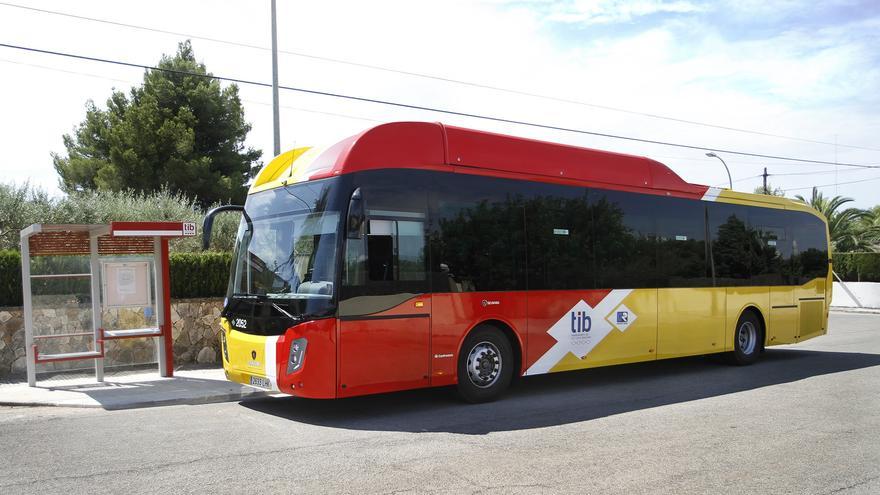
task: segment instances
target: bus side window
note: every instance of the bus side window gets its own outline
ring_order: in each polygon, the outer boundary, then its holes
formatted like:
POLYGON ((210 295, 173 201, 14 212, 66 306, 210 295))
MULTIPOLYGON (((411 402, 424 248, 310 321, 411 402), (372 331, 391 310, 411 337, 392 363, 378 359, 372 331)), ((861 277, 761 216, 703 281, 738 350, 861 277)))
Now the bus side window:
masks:
POLYGON ((749 228, 752 235, 752 242, 751 285, 761 286, 787 285, 793 281, 790 264, 792 242, 788 224, 789 212, 779 209, 749 207, 749 228))
POLYGON ((711 203, 709 207, 709 220, 708 229, 710 237, 710 248, 711 260, 714 264, 715 280, 715 286, 742 286, 750 284, 752 265, 751 255, 753 238, 748 227, 748 208, 744 206, 722 203, 711 203))
POLYGON ((705 222, 706 206, 704 202, 700 201, 676 198, 659 198, 656 203, 657 207, 657 236, 658 259, 657 265, 658 281, 660 287, 712 287, 711 271, 707 259, 706 228, 705 222))
POLYGON ((368 265, 369 281, 414 281, 426 279, 424 221, 419 221, 392 219, 370 219, 367 239, 368 265))
MULTIPOLYGON (((345 244, 345 255, 340 302, 355 298, 382 296, 377 300, 388 301, 395 300, 383 296, 401 296, 424 293, 430 290, 428 275, 428 255, 426 235, 427 216, 427 193, 420 185, 420 175, 405 171, 385 171, 359 174, 356 208, 349 206, 356 214, 349 214, 348 226, 349 230, 345 244)), ((381 304, 370 309, 374 312, 384 309, 381 304)), ((359 306, 358 313, 364 308, 359 306)))
POLYGON ((828 273, 828 254, 827 239, 825 231, 825 225, 820 219, 809 213, 796 211, 791 213, 792 234, 793 239, 791 260, 792 270, 798 278, 796 283, 799 285, 807 283, 813 279, 826 277, 828 273))
POLYGON ((365 285, 367 277, 365 239, 361 238, 359 239, 346 239, 343 278, 343 286, 350 287, 360 287, 365 285))
POLYGON ((525 264, 524 193, 528 191, 522 184, 509 180, 459 174, 438 174, 431 191, 432 230, 430 235, 432 264, 432 289, 436 292, 457 292, 521 290, 526 288, 525 264))
POLYGON ((395 280, 395 265, 394 260, 395 249, 394 244, 395 236, 395 222, 388 220, 370 220, 367 235, 368 266, 369 280, 374 281, 388 281, 395 280))
POLYGON ((590 204, 592 212, 593 248, 596 288, 651 288, 660 286, 661 275, 657 265, 657 216, 665 213, 663 209, 663 198, 619 191, 592 189, 590 193, 590 204))

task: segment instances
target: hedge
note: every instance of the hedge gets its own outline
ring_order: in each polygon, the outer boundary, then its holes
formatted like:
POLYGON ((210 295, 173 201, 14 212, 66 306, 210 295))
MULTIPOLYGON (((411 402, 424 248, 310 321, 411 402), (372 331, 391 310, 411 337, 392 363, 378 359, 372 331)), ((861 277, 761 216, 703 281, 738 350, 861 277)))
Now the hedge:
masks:
MULTIPOLYGON (((197 252, 195 253, 170 253, 169 259, 171 282, 171 298, 220 297, 225 295, 227 286, 231 261, 231 252, 197 252)), ((0 253, 0 307, 22 305, 21 269, 21 259, 18 251, 3 249, 0 253)))
POLYGON ((230 252, 199 252, 195 253, 173 253, 169 254, 171 286, 171 297, 176 298, 215 297, 225 296, 229 279, 230 267, 232 256, 230 252))
POLYGON ((843 280, 855 282, 880 282, 880 253, 835 253, 833 256, 833 266, 835 271, 843 280))
POLYGON ((22 302, 21 273, 21 259, 18 251, 10 250, 0 250, 0 307, 5 306, 20 306, 22 302))

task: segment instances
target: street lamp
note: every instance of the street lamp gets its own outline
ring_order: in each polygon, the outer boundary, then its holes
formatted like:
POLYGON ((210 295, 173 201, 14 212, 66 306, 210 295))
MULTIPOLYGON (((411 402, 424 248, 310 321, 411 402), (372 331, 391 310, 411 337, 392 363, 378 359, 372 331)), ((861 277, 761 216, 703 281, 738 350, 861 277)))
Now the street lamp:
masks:
POLYGON ((706 153, 706 156, 716 158, 720 160, 726 169, 729 181, 730 189, 732 190, 733 188, 731 175, 728 167, 723 159, 719 156, 713 152, 708 152, 710 153, 706 153))

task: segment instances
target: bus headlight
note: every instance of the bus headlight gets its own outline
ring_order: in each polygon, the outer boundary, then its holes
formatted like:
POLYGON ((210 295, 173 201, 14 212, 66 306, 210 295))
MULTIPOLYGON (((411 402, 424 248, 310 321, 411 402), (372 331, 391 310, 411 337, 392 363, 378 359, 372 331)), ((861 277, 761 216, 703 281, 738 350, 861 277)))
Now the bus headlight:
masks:
POLYGON ((302 365, 307 345, 307 339, 303 338, 298 338, 291 343, 290 352, 287 369, 287 373, 289 374, 299 369, 302 365))

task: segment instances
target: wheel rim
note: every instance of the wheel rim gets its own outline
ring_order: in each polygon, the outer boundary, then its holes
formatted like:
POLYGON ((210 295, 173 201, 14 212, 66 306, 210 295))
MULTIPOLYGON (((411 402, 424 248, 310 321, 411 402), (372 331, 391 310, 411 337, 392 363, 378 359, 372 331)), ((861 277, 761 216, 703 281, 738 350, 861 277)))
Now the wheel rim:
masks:
POLYGON ((470 350, 467 360, 467 370, 468 376, 472 384, 480 388, 487 388, 496 383, 500 375, 502 364, 501 354, 496 346, 490 342, 484 341, 477 344, 470 350))
POLYGON ((737 336, 740 350, 743 354, 748 355, 752 354, 754 352, 757 342, 757 329, 753 323, 748 321, 742 323, 739 328, 737 336))

